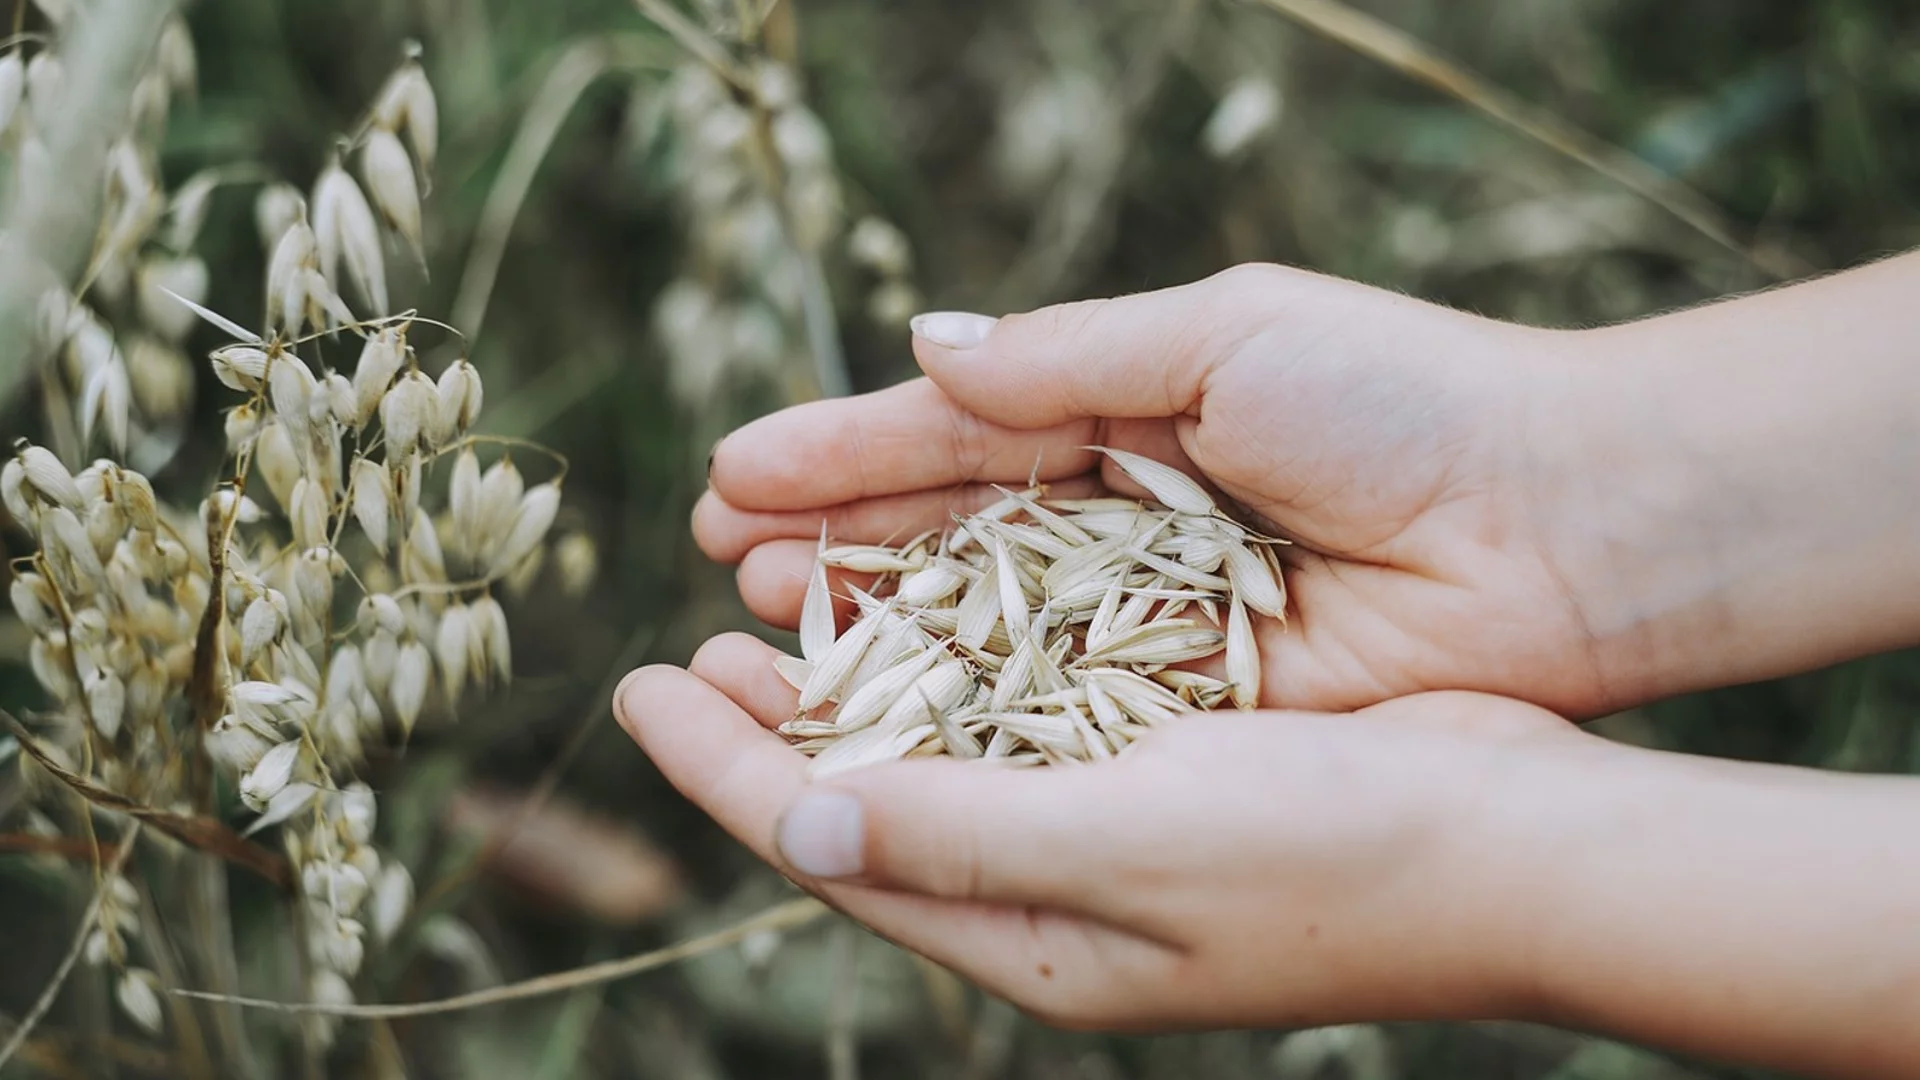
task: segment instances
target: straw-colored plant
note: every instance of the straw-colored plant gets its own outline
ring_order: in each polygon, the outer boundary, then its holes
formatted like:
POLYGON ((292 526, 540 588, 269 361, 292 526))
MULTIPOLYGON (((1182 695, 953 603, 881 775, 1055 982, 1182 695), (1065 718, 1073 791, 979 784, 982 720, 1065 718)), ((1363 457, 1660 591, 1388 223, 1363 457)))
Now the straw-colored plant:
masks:
MULTIPOLYGON (((566 461, 536 445, 478 434, 484 381, 464 357, 430 375, 413 343, 446 328, 390 302, 400 275, 424 268, 423 206, 438 142, 438 104, 412 49, 308 188, 267 185, 255 205, 267 248, 260 330, 205 306, 208 271, 190 250, 209 201, 242 171, 201 172, 168 196, 153 163, 170 96, 193 86, 192 48, 183 26, 172 21, 109 159, 104 214, 84 276, 40 301, 47 396, 72 410, 48 417, 86 464, 18 439, 0 473, 6 511, 38 548, 15 562, 11 604, 33 635, 30 665, 51 703, 12 728, 38 808, 34 829, 82 836, 96 868, 98 899, 74 950, 81 962, 110 970, 121 1012, 149 1035, 166 1030, 165 991, 186 976, 152 939, 151 896, 127 868, 134 845, 153 842, 227 860, 264 876, 287 893, 304 984, 287 996, 349 1004, 368 952, 390 940, 408 913, 414 887, 406 867, 376 849, 377 794, 360 778, 369 744, 406 739, 423 719, 456 720, 466 702, 513 678, 511 631, 497 591, 538 571, 559 508, 566 461), (128 459, 162 465, 182 440, 192 378, 183 345, 203 320, 226 339, 207 357, 219 382, 237 395, 225 413, 223 481, 194 503, 172 505, 128 459), (236 793, 245 825, 227 825, 224 794, 236 793), (277 834, 279 852, 254 838, 277 834)), ((59 35, 0 57, 0 122, 24 162, 32 159, 39 124, 58 107, 59 35)), ((231 930, 215 925, 200 952, 227 955, 197 975, 216 986, 232 982, 231 930)), ((332 1039, 332 1021, 312 1017, 305 1031, 313 1049, 332 1039)), ((38 1018, 38 1009, 0 1050, 3 1062, 38 1018)), ((193 1006, 175 998, 172 1015, 194 1028, 193 1006)), ((577 573, 584 556, 575 550, 557 561, 577 573)))

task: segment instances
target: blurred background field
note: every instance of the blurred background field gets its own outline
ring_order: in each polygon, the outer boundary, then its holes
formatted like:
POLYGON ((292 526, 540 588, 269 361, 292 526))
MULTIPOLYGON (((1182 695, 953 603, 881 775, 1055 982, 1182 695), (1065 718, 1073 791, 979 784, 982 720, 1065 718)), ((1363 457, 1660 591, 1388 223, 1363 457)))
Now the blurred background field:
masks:
MULTIPOLYGON (((514 607, 517 680, 510 692, 375 765, 385 845, 408 863, 435 918, 407 951, 372 962, 362 1000, 415 1001, 611 959, 715 929, 789 897, 787 888, 666 787, 606 714, 611 681, 639 661, 682 661, 713 632, 759 628, 686 535, 709 446, 738 422, 821 391, 874 389, 911 375, 905 318, 929 307, 999 312, 1178 283, 1251 259, 1290 262, 1515 320, 1566 326, 1627 319, 1771 283, 1770 272, 1834 270, 1920 243, 1920 11, 1905 0, 1361 0, 1359 7, 1443 57, 1658 171, 1657 201, 1423 82, 1431 67, 1386 64, 1285 14, 1328 10, 1288 0, 785 0, 709 0, 683 7, 679 40, 627 0, 197 0, 184 8, 201 57, 197 99, 174 105, 163 164, 172 183, 211 162, 248 161, 302 183, 414 38, 441 99, 443 149, 427 211, 428 277, 401 283, 409 302, 476 332, 471 357, 488 379, 487 431, 539 439, 571 457, 565 525, 594 538, 597 584, 580 598, 535 590, 514 607), (747 109, 687 46, 715 44, 772 105, 747 109), (1689 225, 1682 185, 1700 194, 1732 245, 1689 225), (467 869, 534 798, 514 841, 467 869), (776 146, 782 168, 756 172, 759 145, 776 146)), ((325 1063, 325 1076, 823 1078, 1626 1080, 1763 1075, 1539 1028, 1418 1025, 1140 1039, 1050 1032, 858 931, 824 920, 617 982, 472 1011, 351 1027, 325 1063)), ((1689 751, 1875 771, 1920 771, 1920 664, 1901 654, 1797 679, 1675 700, 1601 723, 1610 735, 1689 751)), ((44 982, 88 894, 59 864, 0 851, 0 1015, 19 1017, 44 982)), ((164 1040, 99 1052, 101 988, 78 977, 12 1076, 171 1075, 164 1040)), ((222 304, 255 310, 264 255, 247 194, 217 196, 201 247, 222 304)), ((223 395, 203 369, 195 424, 212 435, 153 478, 163 492, 202 490, 215 465, 223 395)), ((34 704, 22 630, 0 625, 0 704, 34 704)), ((13 395, 0 430, 39 436, 37 401, 13 395)), ((21 796, 11 770, 0 781, 0 833, 21 796)), ((270 901, 235 884, 244 957, 248 909, 270 901)))

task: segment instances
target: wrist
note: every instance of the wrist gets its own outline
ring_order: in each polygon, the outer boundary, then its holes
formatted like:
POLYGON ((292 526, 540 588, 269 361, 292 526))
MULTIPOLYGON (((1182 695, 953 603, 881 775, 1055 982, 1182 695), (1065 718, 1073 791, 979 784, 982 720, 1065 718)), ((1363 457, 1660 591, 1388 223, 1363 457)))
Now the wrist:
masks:
POLYGON ((1784 675, 1920 641, 1920 544, 1920 501, 1913 500, 1910 435, 1920 402, 1920 366, 1895 352, 1864 346, 1841 362, 1820 347, 1821 333, 1833 330, 1835 348, 1847 337, 1815 316, 1829 314, 1807 303, 1768 306, 1764 297, 1573 335, 1564 377, 1555 384, 1561 414, 1575 417, 1546 454, 1540 488, 1551 502, 1548 546, 1580 613, 1610 709, 1687 691, 1784 675))
POLYGON ((1478 959, 1470 992, 1475 1003, 1474 1019, 1562 1023, 1572 1014, 1566 992, 1555 975, 1552 954, 1566 929, 1561 925, 1568 870, 1582 857, 1577 843, 1552 822, 1565 819, 1570 803, 1587 806, 1606 805, 1624 748, 1568 726, 1488 746, 1489 760, 1480 777, 1468 777, 1475 792, 1467 796, 1460 827, 1450 831, 1460 846, 1453 882, 1442 891, 1464 918, 1459 935, 1478 959))
POLYGON ((1919 947, 1909 929, 1920 896, 1920 857, 1908 843, 1920 807, 1919 792, 1908 778, 1840 777, 1803 769, 1704 759, 1592 741, 1583 750, 1541 764, 1511 789, 1524 812, 1507 815, 1506 843, 1530 863, 1523 969, 1517 978, 1527 1019, 1739 1062, 1835 1076, 1912 1076, 1920 1063, 1919 947))

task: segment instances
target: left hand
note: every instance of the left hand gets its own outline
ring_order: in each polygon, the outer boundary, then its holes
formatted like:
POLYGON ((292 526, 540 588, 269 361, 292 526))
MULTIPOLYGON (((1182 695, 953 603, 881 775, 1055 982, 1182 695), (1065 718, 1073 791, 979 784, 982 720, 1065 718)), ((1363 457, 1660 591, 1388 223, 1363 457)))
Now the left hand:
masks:
POLYGON ((801 885, 893 941, 943 964, 1049 1022, 1066 1027, 1125 1029, 1309 1025, 1360 1020, 1508 1017, 1528 1011, 1529 878, 1538 875, 1512 843, 1543 760, 1607 753, 1606 745, 1531 705, 1466 693, 1419 694, 1346 715, 1270 712, 1197 714, 1153 733, 1110 762, 1025 770, 946 760, 914 761, 855 771, 808 785, 805 757, 771 729, 793 715, 797 695, 773 670, 774 649, 744 634, 711 640, 686 671, 654 666, 629 676, 616 701, 621 721, 672 783, 746 845, 801 885))

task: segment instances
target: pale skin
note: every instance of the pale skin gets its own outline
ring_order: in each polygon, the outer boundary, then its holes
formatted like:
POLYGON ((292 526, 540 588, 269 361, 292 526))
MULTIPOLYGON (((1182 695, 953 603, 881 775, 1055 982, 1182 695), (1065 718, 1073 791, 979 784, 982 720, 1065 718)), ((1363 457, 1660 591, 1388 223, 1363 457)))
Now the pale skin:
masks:
POLYGON ((794 712, 767 645, 741 634, 709 641, 687 670, 652 666, 629 677, 616 701, 621 720, 672 784, 780 870, 869 926, 1054 1023, 1117 1030, 1298 1026, 1364 1020, 1509 1018, 1545 1021, 1733 1061, 1835 1077, 1920 1076, 1920 782, 1688 758, 1612 744, 1566 723, 1684 691, 1802 671, 1920 640, 1920 256, 1760 295, 1599 331, 1542 331, 1481 319, 1360 286, 1272 266, 1243 267, 1182 288, 1001 318, 942 315, 919 320, 913 348, 927 377, 863 397, 804 405, 752 423, 718 446, 694 533, 709 556, 738 565, 742 597, 768 623, 793 626, 821 521, 843 541, 883 541, 931 527, 1035 473, 1061 491, 1136 490, 1078 446, 1103 442, 1186 468, 1289 539, 1290 619, 1263 627, 1266 709, 1184 721, 1101 765, 1021 771, 937 760, 881 766, 808 784, 801 755, 770 729, 794 712))

